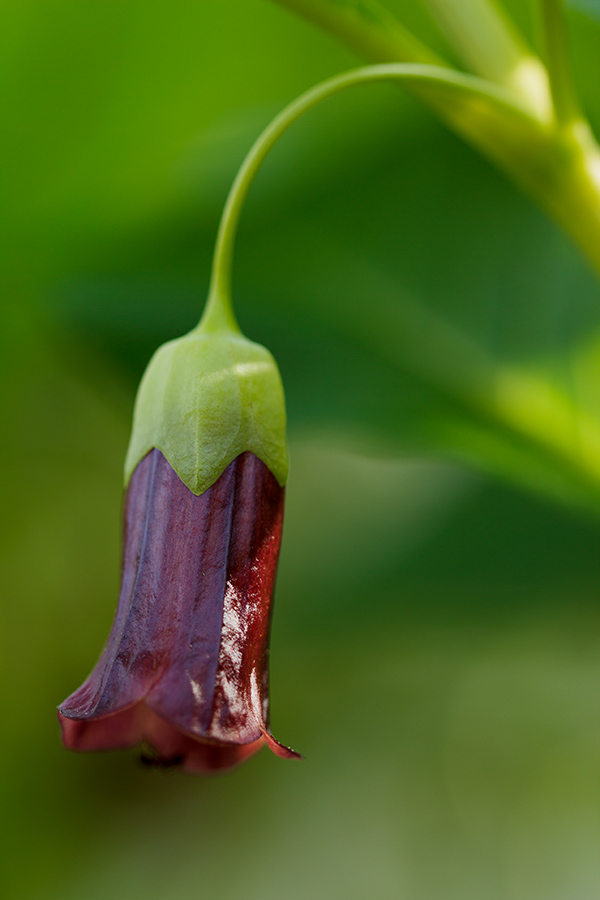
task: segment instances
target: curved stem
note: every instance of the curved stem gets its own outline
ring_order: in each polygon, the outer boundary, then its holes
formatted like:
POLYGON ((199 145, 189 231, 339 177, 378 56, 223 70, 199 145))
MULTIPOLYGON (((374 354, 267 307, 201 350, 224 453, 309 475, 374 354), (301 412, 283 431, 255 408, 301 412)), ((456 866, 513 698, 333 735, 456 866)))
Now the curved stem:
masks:
POLYGON ((252 146, 236 176, 226 202, 220 223, 216 242, 208 301, 202 319, 197 327, 205 331, 239 331, 231 300, 231 274, 234 244, 239 220, 243 205, 256 175, 269 152, 289 127, 306 112, 322 101, 349 87, 367 82, 397 80, 416 83, 436 85, 448 89, 452 94, 484 100, 505 111, 531 123, 531 115, 509 92, 476 77, 462 74, 442 67, 414 64, 387 64, 359 68, 332 78, 311 89, 289 104, 267 127, 252 146))

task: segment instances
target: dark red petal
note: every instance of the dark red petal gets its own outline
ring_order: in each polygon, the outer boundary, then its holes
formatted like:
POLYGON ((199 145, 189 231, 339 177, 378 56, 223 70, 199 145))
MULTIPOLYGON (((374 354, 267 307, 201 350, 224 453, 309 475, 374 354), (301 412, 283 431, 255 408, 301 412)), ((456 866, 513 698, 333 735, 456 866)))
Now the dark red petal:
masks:
POLYGON ((192 774, 202 774, 235 767, 261 749, 264 744, 262 737, 253 742, 242 744, 227 744, 198 739, 181 731, 155 714, 150 708, 146 707, 147 715, 144 723, 143 738, 154 750, 158 756, 158 761, 168 762, 175 761, 183 770, 192 774))
MULTIPOLYGON (((229 501, 231 512, 229 534, 220 538, 227 546, 226 579, 219 615, 221 635, 214 681, 204 689, 210 692, 211 702, 204 707, 209 717, 202 722, 202 731, 206 737, 226 742, 241 743, 258 740, 268 721, 268 645, 274 584, 281 538, 284 492, 266 466, 253 454, 243 453, 226 470, 233 476, 232 484, 223 485, 223 501, 229 501)), ((188 659, 184 664, 172 665, 148 696, 148 703, 159 715, 194 733, 199 733, 194 720, 197 708, 195 696, 190 697, 190 687, 202 697, 203 686, 188 659)), ((220 555, 221 543, 209 549, 220 555)), ((187 652, 183 646, 181 664, 187 652)))
MULTIPOLYGON (((114 712, 135 702, 144 695, 144 684, 142 680, 130 679, 128 683, 128 697, 124 689, 120 694, 114 690, 114 677, 112 684, 113 699, 107 685, 113 671, 113 665, 119 666, 118 656, 120 640, 126 626, 133 599, 133 591, 147 534, 147 515, 154 489, 153 478, 156 474, 157 459, 148 455, 136 469, 128 489, 124 510, 123 535, 123 554, 121 588, 117 610, 108 641, 94 669, 84 684, 61 704, 60 711, 63 715, 75 718, 85 718, 93 715, 114 712)), ((121 668, 125 668, 123 656, 121 668)))
POLYGON ((80 751, 95 751, 130 748, 141 742, 143 711, 143 701, 113 714, 85 719, 75 719, 62 715, 59 709, 58 718, 61 726, 63 742, 68 749, 80 751))
MULTIPOLYGON (((78 718, 113 713, 146 696, 171 664, 193 665, 195 678, 202 685, 204 697, 211 701, 220 645, 223 596, 225 592, 234 472, 229 467, 211 489, 198 498, 184 485, 161 453, 154 449, 139 464, 132 477, 125 504, 125 542, 122 587, 116 618, 106 647, 96 667, 84 685, 61 706, 62 715, 78 718)), ((207 726, 199 720, 195 724, 199 732, 207 726)), ((208 722, 210 712, 204 709, 203 719, 208 722)), ((189 679, 185 689, 191 694, 189 679)), ((196 713, 199 705, 194 697, 196 713)))
POLYGON ((276 742, 268 732, 268 644, 273 590, 281 535, 284 492, 266 466, 252 453, 244 453, 231 463, 215 484, 199 497, 190 492, 158 450, 153 450, 140 462, 132 477, 125 504, 125 543, 121 592, 116 616, 106 648, 90 677, 59 709, 65 742, 73 750, 129 746, 145 738, 162 755, 179 755, 200 771, 234 763, 266 742, 281 756, 297 755, 276 742), (185 742, 186 752, 172 753, 164 743, 185 742), (197 737, 205 739, 199 750, 197 737))
POLYGON ((236 745, 207 742, 186 734, 157 716, 142 700, 133 706, 116 713, 88 720, 73 720, 58 714, 64 743, 68 749, 80 751, 95 751, 130 748, 145 742, 152 747, 156 755, 151 759, 159 765, 177 765, 191 774, 203 774, 234 767, 258 751, 265 743, 262 737, 256 741, 248 744, 236 745))
POLYGON ((304 760, 304 757, 299 753, 277 741, 268 730, 263 729, 262 733, 265 742, 269 749, 278 756, 285 759, 293 759, 304 760))

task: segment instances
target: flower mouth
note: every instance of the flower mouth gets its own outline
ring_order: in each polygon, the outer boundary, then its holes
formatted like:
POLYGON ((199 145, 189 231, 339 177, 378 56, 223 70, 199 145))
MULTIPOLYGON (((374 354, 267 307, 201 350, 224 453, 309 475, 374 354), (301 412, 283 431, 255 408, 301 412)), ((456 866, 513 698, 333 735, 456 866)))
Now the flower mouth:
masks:
POLYGON ((142 752, 142 761, 151 766, 168 767, 178 766, 182 771, 192 774, 205 774, 235 767, 267 745, 278 755, 284 758, 301 758, 298 754, 276 741, 266 729, 262 730, 259 737, 254 741, 239 743, 208 737, 198 737, 168 721, 153 711, 144 699, 123 709, 98 717, 76 718, 59 708, 58 715, 64 745, 71 750, 85 752, 124 749, 146 744, 151 752, 142 752))

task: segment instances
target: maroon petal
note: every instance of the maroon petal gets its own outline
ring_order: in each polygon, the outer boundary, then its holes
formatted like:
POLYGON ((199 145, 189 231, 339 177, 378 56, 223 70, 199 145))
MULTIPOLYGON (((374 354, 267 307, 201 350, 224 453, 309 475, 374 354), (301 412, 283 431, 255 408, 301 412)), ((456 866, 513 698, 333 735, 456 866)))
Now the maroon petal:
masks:
POLYGON ((150 708, 146 707, 147 712, 143 730, 143 739, 156 751, 158 763, 177 763, 184 771, 194 774, 202 774, 235 767, 258 751, 264 744, 262 738, 246 744, 227 744, 198 739, 183 732, 155 714, 150 708))
POLYGON ((137 745, 142 739, 143 701, 130 707, 108 715, 87 719, 79 719, 71 718, 58 711, 58 717, 62 732, 63 742, 69 749, 81 751, 94 751, 129 748, 137 745))
POLYGON ((264 463, 248 451, 235 459, 211 488, 197 497, 183 484, 160 451, 154 449, 140 463, 132 476, 125 503, 124 554, 121 595, 111 634, 99 662, 85 683, 59 709, 65 744, 73 750, 130 746, 143 740, 153 745, 161 758, 181 757, 185 769, 201 771, 233 765, 266 742, 281 756, 297 755, 276 742, 268 732, 268 644, 272 598, 281 534, 284 492, 264 463))
POLYGON ((155 755, 146 761, 161 765, 177 765, 189 773, 200 774, 231 768, 239 764, 259 750, 265 743, 262 738, 252 743, 237 745, 203 741, 186 734, 155 714, 142 700, 133 706, 119 712, 89 720, 73 720, 59 714, 64 743, 72 750, 93 751, 131 748, 145 742, 153 748, 155 755))

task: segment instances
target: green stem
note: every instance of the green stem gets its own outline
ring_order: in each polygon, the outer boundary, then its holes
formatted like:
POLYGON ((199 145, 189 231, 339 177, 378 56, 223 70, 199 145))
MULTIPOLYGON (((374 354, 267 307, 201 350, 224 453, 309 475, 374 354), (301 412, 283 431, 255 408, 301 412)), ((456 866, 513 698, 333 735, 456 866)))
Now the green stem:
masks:
MULTIPOLYGON (((515 100, 521 103, 525 92, 529 94, 528 108, 533 112, 529 129, 512 130, 509 123, 501 123, 495 133, 476 115, 468 114, 438 94, 423 92, 418 81, 408 86, 438 117, 502 171, 539 205, 552 215, 561 227, 571 235, 600 275, 600 150, 584 117, 573 120, 570 127, 564 127, 565 108, 563 87, 567 82, 568 70, 565 66, 564 46, 557 42, 565 38, 558 22, 557 0, 544 0, 546 42, 552 46, 550 61, 563 128, 555 117, 548 81, 548 74, 538 59, 527 52, 514 71, 515 100)), ((300 12, 370 59, 376 59, 386 45, 385 29, 374 21, 370 25, 370 37, 363 39, 362 32, 364 25, 360 16, 348 13, 348 8, 355 5, 343 0, 279 0, 282 4, 300 12)), ((472 13, 478 0, 443 0, 457 10, 460 4, 468 3, 472 13)), ((431 5, 442 0, 427 0, 431 5)))
POLYGON ((269 152, 289 127, 306 112, 322 101, 349 87, 369 82, 397 80, 410 83, 443 86, 454 99, 483 100, 529 124, 531 120, 529 113, 506 91, 480 79, 440 67, 410 64, 388 64, 357 69, 334 77, 314 87, 289 104, 267 127, 258 138, 242 163, 228 196, 219 226, 214 255, 209 295, 205 311, 198 327, 206 331, 226 330, 239 332, 231 300, 231 276, 234 244, 240 216, 245 200, 256 175, 269 152))
POLYGON ((569 126, 581 117, 576 94, 573 83, 567 45, 562 5, 561 0, 539 0, 539 14, 543 47, 543 53, 549 76, 557 124, 569 126))
POLYGON ((524 39, 501 7, 492 0, 423 0, 438 22, 442 30, 464 63, 475 73, 517 93, 525 104, 544 122, 552 117, 552 104, 549 90, 547 74, 541 62, 528 47, 524 39))
POLYGON ((342 40, 358 54, 377 63, 401 61, 440 65, 447 63, 438 56, 409 32, 396 18, 393 14, 375 0, 371 0, 358 3, 347 0, 276 0, 279 4, 288 8, 315 23, 325 31, 342 40))

